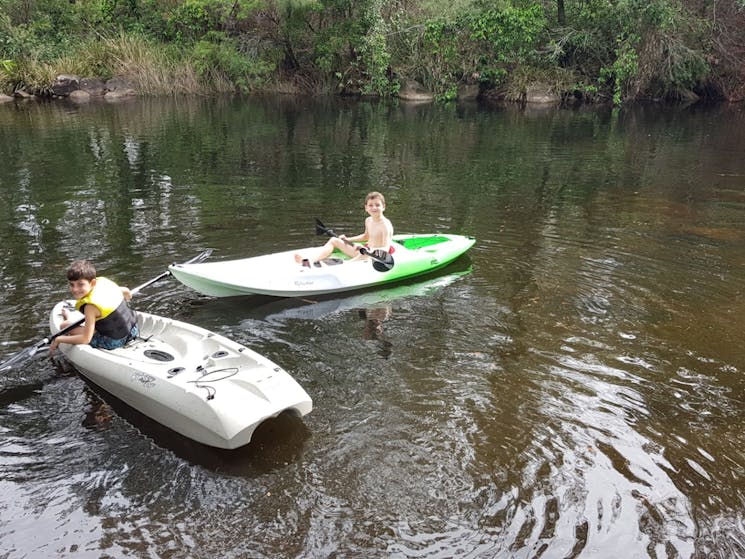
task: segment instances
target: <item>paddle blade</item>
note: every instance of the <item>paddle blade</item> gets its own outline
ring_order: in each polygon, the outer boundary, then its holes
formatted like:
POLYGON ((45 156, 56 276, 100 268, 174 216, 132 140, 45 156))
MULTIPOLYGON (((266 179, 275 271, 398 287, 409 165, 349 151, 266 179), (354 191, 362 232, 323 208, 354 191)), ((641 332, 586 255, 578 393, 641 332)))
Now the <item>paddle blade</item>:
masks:
POLYGON ((383 272, 389 271, 393 268, 394 264, 394 259, 388 252, 380 250, 375 250, 372 255, 376 258, 372 263, 373 267, 376 271, 383 272))
MULTIPOLYGON (((170 269, 154 278, 132 289, 131 292, 133 295, 150 286, 171 275, 170 269)), ((207 259, 212 254, 213 250, 211 248, 204 251, 195 257, 183 263, 184 264, 191 264, 200 263, 207 259)))
POLYGON ((212 248, 209 248, 197 256, 193 258, 186 262, 184 263, 187 264, 200 263, 207 259, 212 254, 213 250, 212 248))
POLYGON ((0 365, 0 373, 8 372, 15 369, 19 369, 26 365, 34 356, 40 348, 37 344, 18 352, 2 363, 0 365))
POLYGON ((326 235, 330 237, 335 237, 337 236, 333 230, 326 227, 324 225, 320 220, 316 219, 315 229, 316 235, 326 235))

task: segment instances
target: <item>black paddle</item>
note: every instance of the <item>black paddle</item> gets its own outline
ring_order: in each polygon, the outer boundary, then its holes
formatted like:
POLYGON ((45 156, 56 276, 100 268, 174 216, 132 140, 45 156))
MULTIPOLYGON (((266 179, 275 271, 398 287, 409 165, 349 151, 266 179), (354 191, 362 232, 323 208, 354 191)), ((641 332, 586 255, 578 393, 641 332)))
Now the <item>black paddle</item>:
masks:
MULTIPOLYGON (((18 352, 5 361, 0 366, 0 372, 5 372, 16 366, 20 367, 32 358, 39 350, 48 345, 57 337, 65 334, 79 326, 86 320, 82 318, 77 321, 67 326, 55 334, 41 340, 32 346, 18 352)), ((171 275, 171 271, 167 271, 154 278, 138 286, 131 290, 132 295, 171 275)), ((208 249, 184 264, 189 264, 201 262, 208 258, 212 254, 212 249, 208 249)))
MULTIPOLYGON (((363 246, 359 246, 359 252, 364 255, 370 257, 373 261, 372 265, 375 270, 381 272, 386 272, 391 270, 395 263, 392 256, 387 252, 382 250, 372 251, 363 246), (382 256, 378 256, 377 254, 382 254, 382 256)), ((341 238, 331 229, 326 227, 320 220, 316 219, 316 224, 315 229, 317 235, 325 235, 332 237, 341 238)), ((340 239, 350 246, 357 246, 353 243, 346 239, 340 239)))

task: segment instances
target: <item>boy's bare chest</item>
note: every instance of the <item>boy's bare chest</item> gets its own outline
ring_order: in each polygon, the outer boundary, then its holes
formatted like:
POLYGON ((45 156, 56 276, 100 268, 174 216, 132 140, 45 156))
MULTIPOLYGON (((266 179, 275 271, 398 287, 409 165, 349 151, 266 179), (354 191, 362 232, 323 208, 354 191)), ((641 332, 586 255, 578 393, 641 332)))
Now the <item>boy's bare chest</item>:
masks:
POLYGON ((385 222, 381 221, 382 222, 372 222, 368 228, 370 240, 374 243, 377 241, 385 241, 388 236, 388 228, 385 222))
POLYGON ((374 223, 374 224, 370 226, 370 234, 384 234, 386 230, 386 227, 381 223, 374 223))

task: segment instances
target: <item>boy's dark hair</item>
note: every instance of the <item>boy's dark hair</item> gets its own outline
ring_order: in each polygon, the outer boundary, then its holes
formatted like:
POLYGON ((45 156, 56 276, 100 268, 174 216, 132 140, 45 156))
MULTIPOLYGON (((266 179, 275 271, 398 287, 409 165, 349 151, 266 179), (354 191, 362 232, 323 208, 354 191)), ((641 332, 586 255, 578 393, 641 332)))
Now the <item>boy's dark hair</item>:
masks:
POLYGON ((70 266, 67 271, 67 279, 70 281, 75 281, 80 279, 84 279, 91 281, 96 278, 96 270, 94 264, 87 260, 75 260, 70 266))

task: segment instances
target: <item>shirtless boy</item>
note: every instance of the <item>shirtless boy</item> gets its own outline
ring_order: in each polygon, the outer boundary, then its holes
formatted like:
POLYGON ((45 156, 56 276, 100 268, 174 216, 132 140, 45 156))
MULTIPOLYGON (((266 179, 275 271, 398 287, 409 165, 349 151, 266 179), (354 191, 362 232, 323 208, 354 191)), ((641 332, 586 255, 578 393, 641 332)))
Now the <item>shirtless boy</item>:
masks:
POLYGON ((331 238, 322 246, 310 253, 304 255, 299 253, 295 254, 295 261, 304 265, 310 265, 330 256, 336 248, 351 258, 364 257, 360 252, 360 245, 351 246, 344 241, 355 242, 364 242, 367 250, 371 252, 381 250, 391 253, 395 250, 392 245, 393 227, 389 219, 384 216, 385 207, 385 198, 380 192, 370 192, 365 198, 365 206, 368 216, 365 220, 365 229, 363 233, 350 237, 343 235, 331 238))

